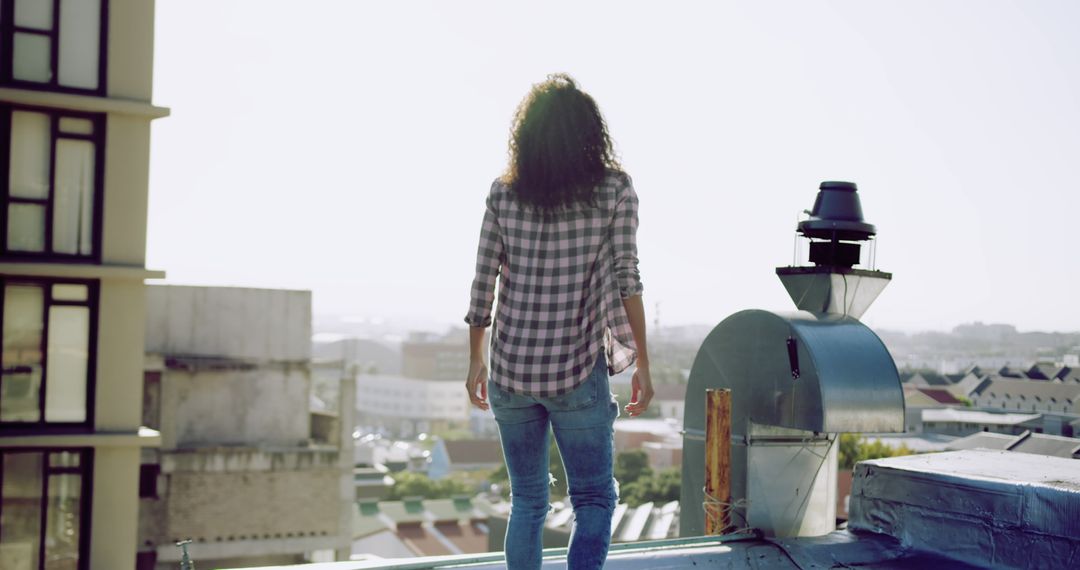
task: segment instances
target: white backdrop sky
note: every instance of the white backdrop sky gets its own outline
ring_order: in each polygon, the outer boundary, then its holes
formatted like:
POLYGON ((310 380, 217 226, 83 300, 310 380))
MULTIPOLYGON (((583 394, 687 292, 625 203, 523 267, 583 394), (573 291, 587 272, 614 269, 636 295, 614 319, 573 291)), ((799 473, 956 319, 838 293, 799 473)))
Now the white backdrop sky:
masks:
POLYGON ((773 268, 791 263, 796 215, 811 206, 820 180, 852 180, 859 184, 864 214, 880 230, 876 264, 895 278, 863 320, 874 326, 914 330, 947 328, 964 321, 1010 322, 1025 330, 1080 330, 1080 33, 1080 3, 1068 1, 722 2, 429 2, 157 0, 154 100, 173 112, 153 125, 148 265, 167 271, 171 283, 312 289, 316 313, 408 318, 438 325, 460 323, 466 309, 483 201, 491 181, 504 168, 510 115, 531 84, 556 71, 570 72, 601 106, 641 200, 639 247, 647 308, 660 302, 663 324, 715 323, 741 308, 792 308, 773 268))

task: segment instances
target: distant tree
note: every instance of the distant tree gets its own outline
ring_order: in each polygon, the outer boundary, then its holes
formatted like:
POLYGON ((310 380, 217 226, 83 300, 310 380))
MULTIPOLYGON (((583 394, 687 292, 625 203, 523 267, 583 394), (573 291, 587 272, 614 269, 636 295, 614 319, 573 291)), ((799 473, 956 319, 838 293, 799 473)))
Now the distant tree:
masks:
POLYGON ((915 453, 904 445, 894 448, 880 441, 869 442, 859 434, 844 433, 839 435, 839 469, 852 469, 857 462, 867 460, 898 456, 910 455, 915 453))
POLYGON ((650 471, 634 481, 620 487, 620 501, 626 503, 633 508, 648 502, 665 503, 674 500, 679 500, 681 491, 681 468, 673 467, 656 473, 650 471))
POLYGON ((973 405, 972 401, 968 398, 964 396, 957 396, 957 398, 961 403, 964 407, 973 407, 973 405))
POLYGON ((419 496, 428 499, 448 498, 458 494, 473 494, 473 488, 465 482, 449 477, 435 482, 423 473, 402 472, 394 475, 395 483, 391 489, 388 500, 400 500, 406 497, 419 496))
POLYGON ((614 473, 615 479, 619 481, 620 486, 627 485, 636 481, 643 476, 652 476, 652 470, 648 464, 648 455, 642 450, 631 450, 622 452, 617 454, 614 467, 614 473))

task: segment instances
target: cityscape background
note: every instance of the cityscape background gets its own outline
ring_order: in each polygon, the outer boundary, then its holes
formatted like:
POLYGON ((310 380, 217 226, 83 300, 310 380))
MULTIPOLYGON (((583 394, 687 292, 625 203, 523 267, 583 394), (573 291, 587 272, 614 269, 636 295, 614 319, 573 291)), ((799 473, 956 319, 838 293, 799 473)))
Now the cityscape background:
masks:
POLYGON ((939 330, 974 321, 1014 323, 1020 330, 1076 331, 1080 316, 1073 286, 1080 278, 1075 256, 1080 140, 1080 40, 1070 24, 1080 18, 1080 5, 1066 1, 951 3, 919 2, 688 2, 660 10, 653 3, 612 1, 509 4, 487 1, 385 3, 321 0, 302 10, 283 1, 164 0, 158 3, 153 94, 175 111, 153 129, 147 263, 168 268, 170 283, 312 289, 315 314, 408 321, 434 329, 462 323, 484 199, 492 179, 504 169, 511 114, 531 85, 553 72, 570 72, 598 101, 641 199, 640 256, 649 321, 659 301, 662 322, 674 325, 715 323, 742 307, 785 308, 789 303, 771 268, 791 263, 795 223, 822 179, 858 182, 867 220, 879 228, 877 268, 895 273, 895 283, 865 317, 870 326, 908 331, 939 330))
MULTIPOLYGON (((823 2, 684 4, 659 11, 644 2, 505 6, 494 2, 409 3, 135 0, 0 0, 0 330, 0 569, 167 570, 183 563, 182 540, 201 568, 291 567, 296 564, 499 553, 510 510, 508 479, 493 414, 470 406, 464 392, 469 331, 462 325, 484 191, 503 166, 509 117, 529 85, 553 71, 570 71, 600 101, 642 199, 641 254, 655 396, 646 415, 613 424, 619 494, 611 529, 614 546, 693 535, 703 512, 699 496, 706 444, 701 386, 743 380, 730 415, 738 443, 726 478, 739 484, 760 468, 759 488, 726 497, 747 526, 805 541, 794 551, 780 540, 696 538, 641 547, 684 566, 744 559, 833 559, 873 551, 892 567, 950 559, 997 567, 1058 560, 1080 548, 1080 528, 1059 517, 1036 529, 1010 527, 985 497, 1017 494, 1067 511, 1080 478, 1080 315, 1075 293, 1080 130, 1078 41, 1070 26, 1080 8, 1066 2, 952 4, 823 2), (801 324, 760 311, 704 342, 715 325, 742 308, 793 309, 773 268, 808 262, 794 227, 826 178, 858 181, 864 212, 881 234, 857 268, 881 268, 895 277, 862 323, 835 317, 838 303, 796 302, 817 315, 801 324), (933 512, 857 513, 921 494, 933 512), (944 480, 958 507, 943 517, 936 481, 944 480), (955 536, 968 523, 979 538, 958 551, 955 536), (889 484, 865 482, 890 469, 889 484), (924 527, 917 540, 896 533, 924 527)), ((544 546, 566 546, 574 521, 561 460, 552 447, 552 509, 544 525, 544 546)), ((805 272, 819 287, 846 270, 823 264, 805 272)), ((610 379, 615 398, 628 401, 632 369, 610 379)), ((641 554, 613 554, 615 568, 641 554)))

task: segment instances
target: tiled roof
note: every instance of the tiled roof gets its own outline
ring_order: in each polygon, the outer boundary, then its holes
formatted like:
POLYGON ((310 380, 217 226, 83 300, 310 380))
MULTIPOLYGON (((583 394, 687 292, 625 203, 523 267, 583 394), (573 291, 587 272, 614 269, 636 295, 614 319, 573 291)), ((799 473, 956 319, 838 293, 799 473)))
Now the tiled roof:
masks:
POLYGON ((1080 439, 1053 435, 1030 433, 1008 449, 1011 451, 1068 458, 1073 458, 1077 452, 1080 452, 1080 439))
POLYGON ((1027 376, 1032 379, 1041 380, 1050 380, 1058 377, 1061 368, 1053 364, 1045 363, 1035 363, 1027 372, 1027 376))
POLYGON ((1002 368, 997 371, 997 375, 1004 377, 1010 378, 1027 379, 1026 371, 1020 369, 1007 366, 1003 366, 1002 368))
POLYGON ((944 388, 919 388, 918 390, 939 403, 949 405, 962 403, 954 395, 944 388))
POLYGON ((1080 384, 1013 379, 997 376, 999 377, 990 377, 990 382, 985 385, 980 386, 978 393, 981 397, 988 395, 993 398, 1002 397, 1018 398, 1022 397, 1033 402, 1064 404, 1070 405, 1080 399, 1080 384))

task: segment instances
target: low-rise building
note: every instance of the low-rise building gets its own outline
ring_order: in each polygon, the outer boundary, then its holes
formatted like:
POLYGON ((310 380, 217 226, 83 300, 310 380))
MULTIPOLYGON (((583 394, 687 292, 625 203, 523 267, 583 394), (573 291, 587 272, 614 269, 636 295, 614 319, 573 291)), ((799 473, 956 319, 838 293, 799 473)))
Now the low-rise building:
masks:
POLYGON ((973 406, 981 408, 994 408, 1027 412, 1050 412, 1080 415, 1080 383, 1012 378, 998 375, 987 377, 991 381, 980 384, 979 389, 970 395, 973 406))
POLYGON ((428 470, 428 476, 433 480, 443 479, 454 472, 470 473, 477 472, 484 473, 492 471, 503 464, 502 452, 500 442, 496 439, 450 440, 441 439, 436 442, 431 451, 431 460, 428 470))
POLYGON ((979 432, 989 432, 1015 435, 1042 425, 1042 414, 1033 413, 998 412, 968 409, 943 408, 941 409, 925 409, 921 411, 923 432, 958 436, 962 437, 979 432))
POLYGON ((358 425, 369 427, 371 431, 384 431, 391 435, 409 437, 427 433, 469 428, 469 401, 461 377, 451 380, 423 379, 394 375, 374 375, 361 373, 356 378, 356 407, 358 425))

